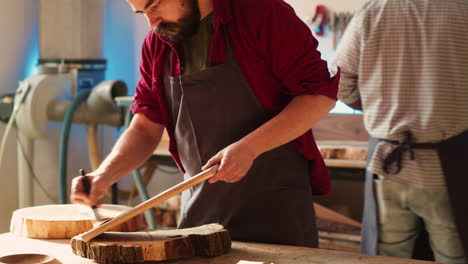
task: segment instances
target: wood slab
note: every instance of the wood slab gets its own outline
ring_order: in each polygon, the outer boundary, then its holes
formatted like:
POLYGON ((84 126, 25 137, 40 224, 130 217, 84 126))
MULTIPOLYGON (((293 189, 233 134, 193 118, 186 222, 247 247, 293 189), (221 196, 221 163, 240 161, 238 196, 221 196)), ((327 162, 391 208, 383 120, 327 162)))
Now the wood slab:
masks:
POLYGON ((322 236, 321 232, 319 230, 319 248, 324 249, 330 250, 347 252, 354 253, 359 253, 360 251, 360 243, 347 240, 335 239, 337 238, 331 237, 326 237, 322 236))
POLYGON ((341 223, 360 228, 362 227, 361 223, 349 217, 339 213, 331 209, 321 205, 318 203, 314 202, 314 208, 317 218, 321 218, 332 221, 341 223))
MULTIPOLYGON (((105 204, 96 209, 97 215, 102 218, 97 220, 91 208, 86 206, 74 204, 67 204, 63 205, 48 205, 31 207, 19 209, 13 212, 10 225, 10 232, 20 236, 32 238, 44 238, 48 239, 71 238, 79 234, 90 230, 104 221, 131 209, 131 207, 120 205, 105 204)), ((114 227, 112 231, 129 232, 142 230, 147 227, 145 219, 143 215, 139 215, 126 222, 114 227)))
POLYGON ((85 243, 81 235, 74 237, 71 241, 72 252, 79 256, 94 260, 100 263, 140 263, 150 261, 159 261, 193 257, 195 256, 212 257, 221 255, 227 252, 231 247, 230 233, 219 224, 211 224, 193 228, 173 230, 156 230, 145 232, 132 232, 128 233, 112 232, 107 232, 85 243))

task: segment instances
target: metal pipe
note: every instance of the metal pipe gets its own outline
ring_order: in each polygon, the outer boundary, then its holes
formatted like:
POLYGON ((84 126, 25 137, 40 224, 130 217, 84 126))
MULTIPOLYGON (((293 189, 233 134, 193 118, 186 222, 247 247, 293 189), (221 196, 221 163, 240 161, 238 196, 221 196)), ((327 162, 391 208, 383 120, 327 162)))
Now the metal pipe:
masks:
MULTIPOLYGON (((115 112, 99 113, 91 112, 86 104, 81 104, 76 110, 72 119, 74 124, 87 124, 91 123, 102 124, 118 127, 123 125, 123 116, 120 110, 117 108, 115 112)), ((70 104, 70 101, 65 101, 53 100, 48 105, 47 113, 49 121, 55 121, 62 122, 65 117, 65 113, 68 108, 70 104)))
MULTIPOLYGON (((124 119, 121 108, 117 107, 114 98, 117 96, 123 96, 127 95, 127 88, 124 82, 117 80, 101 81, 96 87, 94 87, 90 93, 86 103, 78 107, 75 112, 73 118, 73 123, 101 124, 105 124, 118 127, 123 125, 124 119)), ((65 114, 71 102, 54 100, 47 105, 48 119, 52 121, 60 121, 64 120, 65 114)))

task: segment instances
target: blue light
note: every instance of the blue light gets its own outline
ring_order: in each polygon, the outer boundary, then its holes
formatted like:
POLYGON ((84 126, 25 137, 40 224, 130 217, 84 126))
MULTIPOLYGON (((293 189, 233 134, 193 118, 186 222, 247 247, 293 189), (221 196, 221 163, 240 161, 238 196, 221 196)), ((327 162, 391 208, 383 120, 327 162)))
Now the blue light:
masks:
POLYGON ((140 52, 140 44, 137 45, 134 36, 134 18, 135 14, 131 10, 127 2, 125 1, 106 1, 106 5, 104 37, 104 57, 107 61, 106 79, 110 80, 117 79, 125 82, 129 91, 129 95, 133 95, 139 74, 139 68, 138 61, 135 57, 140 52))
MULTIPOLYGON (((25 60, 23 65, 25 65, 23 71, 24 76, 21 77, 24 78, 38 74, 38 63, 40 54, 39 47, 39 27, 37 22, 35 25, 30 25, 29 36, 27 39, 26 43, 28 43, 26 47, 26 53, 24 59, 25 60)), ((38 20, 38 14, 36 11, 34 20, 38 20)))
MULTIPOLYGON (((38 45, 30 45, 32 46, 28 51, 28 55, 26 59, 25 68, 25 77, 36 75, 38 74, 38 68, 37 66, 39 58, 39 50, 38 45)), ((34 41, 35 44, 38 41, 34 41)))
POLYGON ((331 113, 348 114, 362 114, 362 111, 356 110, 348 106, 342 102, 341 101, 337 101, 336 106, 329 112, 331 113))

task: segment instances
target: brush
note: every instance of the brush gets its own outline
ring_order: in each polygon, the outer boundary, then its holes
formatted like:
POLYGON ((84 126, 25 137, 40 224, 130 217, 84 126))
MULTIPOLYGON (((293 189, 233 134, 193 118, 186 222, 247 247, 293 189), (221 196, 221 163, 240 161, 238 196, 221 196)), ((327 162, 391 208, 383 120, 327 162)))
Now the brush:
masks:
MULTIPOLYGON (((84 188, 84 192, 89 196, 91 188, 91 182, 89 178, 85 176, 86 174, 84 170, 85 169, 81 169, 79 170, 80 176, 84 176, 82 179, 82 183, 84 188)), ((101 218, 97 210, 97 206, 95 205, 94 205, 91 207, 94 215, 97 221, 100 221, 101 219, 101 218)))

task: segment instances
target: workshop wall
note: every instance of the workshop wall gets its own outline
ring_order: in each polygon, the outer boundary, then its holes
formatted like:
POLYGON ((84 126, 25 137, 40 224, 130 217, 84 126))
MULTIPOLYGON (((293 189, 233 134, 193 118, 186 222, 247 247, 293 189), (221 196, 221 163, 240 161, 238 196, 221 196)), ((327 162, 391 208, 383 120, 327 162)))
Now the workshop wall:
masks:
MULTIPOLYGON (((365 0, 329 0, 325 1, 315 0, 284 0, 287 2, 294 8, 297 15, 305 22, 310 25, 311 20, 314 16, 316 9, 316 5, 324 5, 328 12, 353 12, 363 4, 367 1, 365 0)), ((332 43, 332 39, 330 34, 326 34, 323 36, 315 36, 319 42, 319 49, 322 53, 322 58, 328 61, 332 59, 334 55, 334 51, 332 43)))
POLYGON ((316 0, 284 0, 287 2, 294 8, 298 16, 303 19, 313 16, 317 5, 325 5, 327 9, 331 11, 338 12, 352 12, 356 10, 360 6, 366 2, 366 0, 328 0, 324 1, 316 0))
POLYGON ((133 95, 136 84, 139 78, 139 61, 141 57, 141 44, 144 37, 135 30, 137 24, 146 19, 141 15, 135 15, 126 1, 106 0, 104 48, 104 57, 107 61, 106 79, 119 79, 124 81, 127 85, 129 90, 129 94, 133 95))
MULTIPOLYGON (((0 95, 14 92, 18 86, 18 81, 31 74, 38 57, 37 13, 38 5, 38 1, 20 0, 13 1, 3 1, 0 11, 0 56, 1 60, 0 67, 0 95)), ((2 182, 0 185, 0 192, 2 201, 0 207, 0 232, 7 231, 12 211, 17 207, 17 184, 16 151, 15 136, 12 132, 8 139, 5 152, 4 159, 0 165, 0 178, 2 182)), ((4 123, 0 123, 0 139, 4 135, 6 126, 4 123)))

